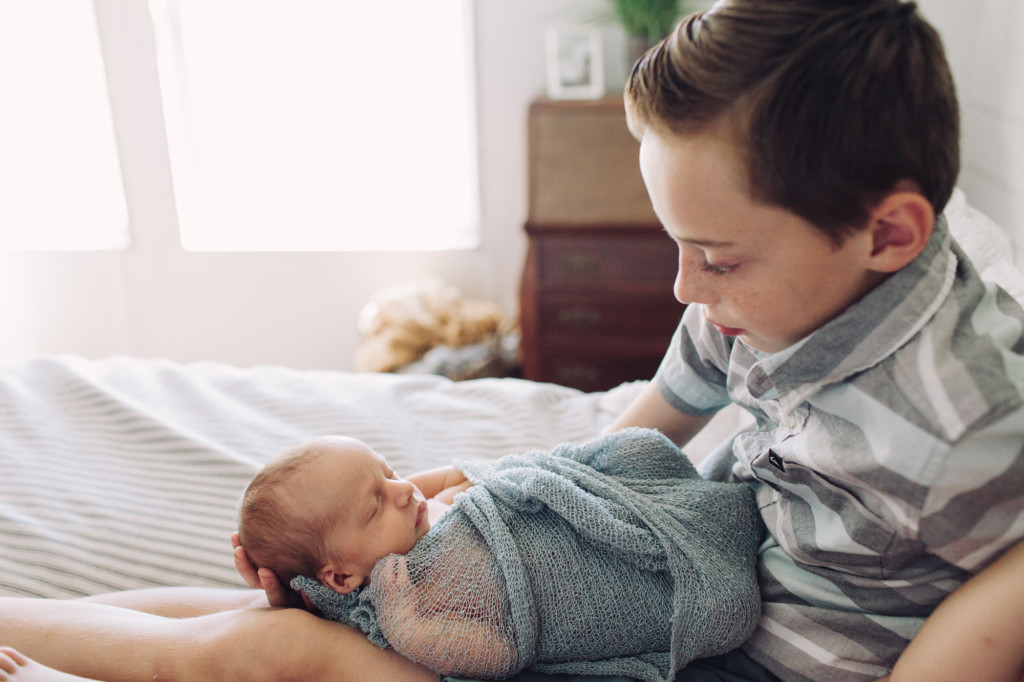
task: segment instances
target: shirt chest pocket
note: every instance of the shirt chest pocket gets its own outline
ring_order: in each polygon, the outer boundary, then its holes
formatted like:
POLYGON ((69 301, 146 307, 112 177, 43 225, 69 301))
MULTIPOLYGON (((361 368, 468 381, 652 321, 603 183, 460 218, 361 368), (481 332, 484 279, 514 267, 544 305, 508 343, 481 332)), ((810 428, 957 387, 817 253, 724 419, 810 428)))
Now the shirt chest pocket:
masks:
POLYGON ((799 435, 766 446, 750 460, 751 471, 759 483, 757 487, 757 501, 767 528, 782 548, 799 563, 875 578, 884 577, 883 559, 895 538, 895 529, 869 504, 873 494, 844 471, 822 471, 820 465, 812 467, 793 453, 804 451, 799 435))

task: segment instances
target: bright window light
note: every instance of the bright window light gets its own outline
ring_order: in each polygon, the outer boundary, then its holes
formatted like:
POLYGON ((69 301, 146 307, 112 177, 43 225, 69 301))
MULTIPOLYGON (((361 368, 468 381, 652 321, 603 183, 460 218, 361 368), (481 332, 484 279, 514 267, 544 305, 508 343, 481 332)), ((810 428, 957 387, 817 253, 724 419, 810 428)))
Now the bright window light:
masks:
POLYGON ((125 249, 129 244, 128 220, 93 2, 78 0, 8 0, 0 3, 0 89, 5 99, 0 114, 0 250, 92 250, 125 249))
POLYGON ((149 0, 158 42, 158 57, 182 242, 187 250, 216 251, 438 250, 475 248, 479 242, 472 27, 469 0, 395 0, 357 3, 317 0, 149 0))

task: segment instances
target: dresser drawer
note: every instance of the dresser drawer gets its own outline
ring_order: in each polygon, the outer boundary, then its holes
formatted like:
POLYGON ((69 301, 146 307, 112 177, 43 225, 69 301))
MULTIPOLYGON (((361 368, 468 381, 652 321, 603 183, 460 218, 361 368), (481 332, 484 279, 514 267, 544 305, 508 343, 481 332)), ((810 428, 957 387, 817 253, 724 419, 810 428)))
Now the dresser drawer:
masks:
POLYGON ((576 349, 548 347, 543 350, 537 374, 534 379, 558 384, 589 392, 607 390, 627 381, 652 378, 662 360, 664 352, 653 352, 649 349, 626 353, 606 353, 599 350, 576 349))
POLYGON ((676 327, 684 309, 673 297, 667 287, 661 287, 657 293, 627 296, 611 291, 598 294, 590 293, 570 293, 544 292, 539 295, 539 332, 543 337, 554 336, 632 336, 643 335, 666 339, 670 338, 676 327))
POLYGON ((639 234, 624 234, 614 233, 597 236, 590 234, 550 233, 535 238, 535 246, 538 250, 538 264, 540 281, 542 288, 556 288, 598 286, 606 290, 641 287, 646 290, 671 291, 677 268, 677 250, 671 240, 661 231, 652 231, 639 234))

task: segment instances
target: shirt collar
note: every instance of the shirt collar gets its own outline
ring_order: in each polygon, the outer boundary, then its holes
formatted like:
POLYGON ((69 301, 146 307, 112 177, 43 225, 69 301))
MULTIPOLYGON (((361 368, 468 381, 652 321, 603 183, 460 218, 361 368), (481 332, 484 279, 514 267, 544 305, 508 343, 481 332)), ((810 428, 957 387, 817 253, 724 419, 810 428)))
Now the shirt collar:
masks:
POLYGON ((951 238, 945 217, 941 215, 937 219, 929 243, 917 258, 885 280, 831 321, 789 348, 774 354, 762 354, 747 374, 747 388, 754 397, 766 397, 770 391, 779 399, 782 413, 787 413, 825 385, 839 382, 878 363, 889 356, 920 331, 932 317, 952 288, 958 262, 951 245, 951 238))

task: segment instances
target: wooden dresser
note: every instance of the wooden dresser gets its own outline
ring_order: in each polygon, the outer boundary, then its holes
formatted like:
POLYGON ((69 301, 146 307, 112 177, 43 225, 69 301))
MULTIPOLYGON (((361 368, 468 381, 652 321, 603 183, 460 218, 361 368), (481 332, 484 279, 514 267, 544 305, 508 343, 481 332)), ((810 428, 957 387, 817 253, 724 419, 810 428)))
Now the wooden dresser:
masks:
POLYGON ((676 248, 655 218, 640 176, 637 160, 639 145, 628 132, 621 98, 592 101, 553 101, 542 98, 532 103, 529 114, 529 178, 528 251, 520 289, 520 318, 524 377, 592 391, 608 389, 624 381, 650 378, 657 368, 683 311, 672 295, 672 286, 676 270, 676 248))

